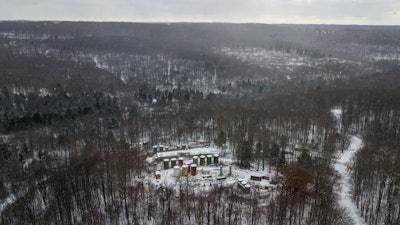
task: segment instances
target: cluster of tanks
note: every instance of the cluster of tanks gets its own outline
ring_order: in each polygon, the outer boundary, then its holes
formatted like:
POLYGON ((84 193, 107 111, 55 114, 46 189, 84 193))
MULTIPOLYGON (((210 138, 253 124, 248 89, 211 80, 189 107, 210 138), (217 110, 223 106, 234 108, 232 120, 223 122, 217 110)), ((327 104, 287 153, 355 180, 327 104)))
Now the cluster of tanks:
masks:
MULTIPOLYGON (((163 156, 169 158, 161 158, 161 170, 156 171, 155 175, 156 179, 161 179, 161 174, 163 174, 167 177, 183 177, 187 178, 192 177, 197 181, 205 181, 197 178, 212 178, 206 181, 217 180, 223 180, 228 179, 227 183, 236 183, 238 188, 242 190, 244 193, 249 194, 251 189, 250 183, 238 177, 246 177, 250 174, 250 180, 258 182, 262 182, 262 180, 269 180, 267 176, 263 176, 258 173, 241 174, 239 176, 232 177, 232 165, 229 166, 229 172, 223 175, 223 166, 221 162, 219 154, 201 154, 201 149, 195 149, 194 151, 190 152, 183 151, 182 153, 177 151, 170 154, 157 154, 158 157, 163 156), (188 157, 174 156, 181 154, 191 154, 190 159, 188 157), (215 172, 219 166, 219 174, 215 172)), ((152 150, 154 153, 169 152, 176 149, 183 150, 190 148, 188 145, 175 146, 172 150, 169 146, 159 145, 157 146, 153 146, 152 150)))
MULTIPOLYGON (((205 156, 206 155, 194 156, 192 158, 192 162, 188 164, 184 164, 184 159, 183 157, 175 158, 170 158, 172 159, 167 158, 163 160, 163 168, 166 170, 172 168, 173 168, 173 176, 177 177, 180 176, 196 176, 197 174, 197 167, 200 166, 204 166, 217 165, 219 162, 219 157, 218 153, 213 155, 209 155, 205 156)), ((205 175, 209 174, 209 170, 202 170, 202 174, 205 175)))

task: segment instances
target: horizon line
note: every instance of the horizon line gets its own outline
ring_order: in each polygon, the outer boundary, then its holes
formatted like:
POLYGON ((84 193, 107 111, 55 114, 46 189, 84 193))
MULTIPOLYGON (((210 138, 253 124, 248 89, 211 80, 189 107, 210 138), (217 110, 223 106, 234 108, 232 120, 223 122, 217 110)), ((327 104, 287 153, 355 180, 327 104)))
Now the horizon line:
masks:
POLYGON ((400 25, 386 24, 361 24, 353 23, 355 24, 350 23, 346 24, 347 23, 273 23, 251 22, 237 22, 211 21, 213 22, 207 21, 175 21, 171 22, 167 21, 141 21, 107 20, 49 20, 45 19, 41 20, 19 19, 0 19, 0 22, 51 22, 55 23, 68 22, 74 22, 78 23, 80 22, 85 23, 83 22, 90 23, 121 23, 144 24, 228 24, 247 25, 245 24, 252 25, 285 25, 320 26, 355 26, 386 27, 399 27, 400 25))

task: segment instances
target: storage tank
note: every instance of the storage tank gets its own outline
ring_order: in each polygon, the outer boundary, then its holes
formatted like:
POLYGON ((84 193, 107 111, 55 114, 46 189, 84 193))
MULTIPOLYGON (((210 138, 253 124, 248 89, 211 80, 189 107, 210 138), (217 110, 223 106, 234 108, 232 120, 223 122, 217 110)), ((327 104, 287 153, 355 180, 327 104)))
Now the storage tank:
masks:
POLYGON ((169 146, 164 146, 164 151, 169 151, 169 146))
POLYGON ((169 166, 170 160, 168 159, 164 159, 164 169, 169 169, 170 167, 169 166))
POLYGON ((196 176, 197 174, 197 165, 196 164, 192 164, 190 168, 191 168, 191 174, 192 176, 196 176))
POLYGON ((193 164, 199 165, 198 164, 198 158, 200 157, 196 156, 193 156, 193 164))
POLYGON ((184 161, 183 157, 179 157, 178 160, 178 162, 179 166, 183 166, 183 161, 184 161))
POLYGON ((176 164, 177 159, 176 158, 172 158, 171 161, 171 168, 173 168, 177 165, 176 164))
POLYGON ((213 157, 214 160, 214 164, 218 164, 219 162, 219 155, 218 154, 214 154, 213 157))
POLYGON ((212 161, 212 155, 207 155, 207 165, 211 165, 212 161))
POLYGON ((205 157, 206 156, 202 155, 200 157, 200 165, 203 166, 205 165, 205 157))
POLYGON ((164 145, 159 145, 159 151, 162 151, 160 152, 164 151, 164 145))
POLYGON ((181 173, 181 170, 179 166, 174 166, 173 169, 173 176, 175 177, 179 177, 181 173))
POLYGON ((189 170, 189 166, 187 165, 182 165, 182 176, 188 176, 189 170))
POLYGON ((152 149, 154 153, 156 153, 158 148, 157 146, 153 146, 152 149))
POLYGON ((224 167, 220 166, 220 176, 223 176, 223 168, 224 167))

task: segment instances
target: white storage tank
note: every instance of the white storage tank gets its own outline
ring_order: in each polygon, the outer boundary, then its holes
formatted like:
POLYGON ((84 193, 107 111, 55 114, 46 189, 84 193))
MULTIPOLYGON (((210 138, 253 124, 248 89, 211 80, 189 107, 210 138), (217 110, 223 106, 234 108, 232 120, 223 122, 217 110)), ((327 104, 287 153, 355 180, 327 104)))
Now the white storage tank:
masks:
POLYGON ((181 170, 179 166, 174 166, 173 169, 173 176, 175 177, 179 177, 181 173, 181 170))

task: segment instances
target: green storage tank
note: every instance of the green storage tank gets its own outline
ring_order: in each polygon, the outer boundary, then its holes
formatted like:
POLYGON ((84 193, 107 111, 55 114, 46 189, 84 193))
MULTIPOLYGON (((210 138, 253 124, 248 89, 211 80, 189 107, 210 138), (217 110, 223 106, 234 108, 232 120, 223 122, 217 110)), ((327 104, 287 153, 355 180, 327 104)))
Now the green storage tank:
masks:
POLYGON ((212 155, 207 155, 207 165, 211 165, 212 163, 212 155))
POLYGON ((171 161, 171 168, 174 168, 176 165, 177 159, 176 158, 172 158, 171 161))
POLYGON ((199 165, 198 164, 198 158, 200 157, 196 156, 193 156, 193 164, 199 165))
POLYGON ((169 166, 170 160, 168 159, 164 159, 164 169, 169 169, 170 167, 169 166))
POLYGON ((213 156, 214 160, 214 164, 218 164, 219 162, 219 155, 218 154, 214 154, 213 156))

